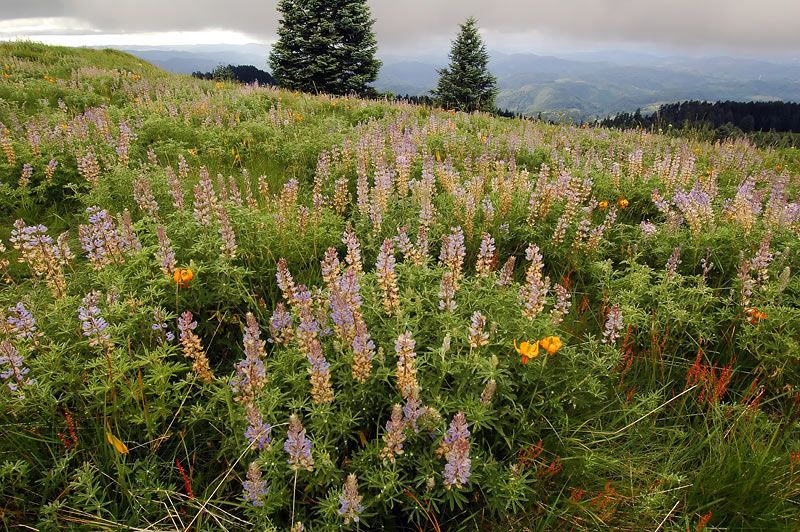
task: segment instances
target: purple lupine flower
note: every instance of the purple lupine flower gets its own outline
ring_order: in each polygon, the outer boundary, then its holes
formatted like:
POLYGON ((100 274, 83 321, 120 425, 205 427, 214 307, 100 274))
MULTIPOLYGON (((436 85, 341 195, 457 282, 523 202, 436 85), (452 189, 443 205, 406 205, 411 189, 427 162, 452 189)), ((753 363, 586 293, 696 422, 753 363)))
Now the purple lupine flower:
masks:
POLYGON ((375 351, 375 347, 374 343, 371 339, 363 318, 359 318, 356 323, 356 332, 352 343, 352 347, 354 352, 352 368, 351 372, 354 379, 364 384, 371 371, 372 365, 372 361, 375 351))
POLYGON ((19 186, 24 188, 28 184, 33 173, 33 167, 28 163, 24 163, 21 175, 19 181, 19 186))
POLYGON ((159 224, 157 227, 157 233, 159 245, 159 249, 155 253, 156 257, 159 261, 162 272, 168 277, 172 277, 177 265, 175 254, 165 230, 164 226, 159 224))
POLYGON ((355 269, 356 272, 360 274, 363 270, 362 266, 360 246, 357 236, 348 222, 343 237, 342 241, 347 247, 347 252, 345 259, 349 267, 355 269))
POLYGON ((615 304, 610 309, 608 313, 607 320, 604 327, 602 343, 607 344, 605 343, 614 344, 619 337, 619 332, 623 326, 623 316, 619 305, 615 304))
POLYGON ((212 215, 216 209, 217 200, 215 191, 206 167, 202 166, 200 169, 200 181, 192 187, 194 192, 193 213, 196 225, 206 228, 210 227, 212 220, 212 215))
POLYGON ((471 435, 466 422, 464 411, 459 411, 453 418, 444 438, 445 445, 450 445, 458 439, 461 438, 467 438, 471 435))
POLYGON ((115 226, 111 217, 107 211, 96 206, 92 206, 87 208, 89 225, 79 225, 79 239, 83 249, 87 252, 87 256, 92 263, 95 270, 99 270, 111 262, 123 262, 121 251, 125 249, 121 233, 115 226))
POLYGON ((652 192, 651 197, 654 204, 659 211, 665 214, 669 213, 671 203, 667 200, 660 194, 658 189, 654 189, 652 192))
POLYGON ((290 305, 296 303, 297 299, 297 288, 296 288, 286 262, 285 258, 280 257, 277 265, 276 276, 277 283, 283 295, 283 296, 290 305))
POLYGON ((292 470, 303 468, 309 471, 313 471, 313 467, 314 461, 311 453, 312 445, 311 441, 306 436, 306 431, 303 427, 300 420, 296 415, 292 414, 289 420, 289 427, 287 435, 287 439, 284 445, 284 449, 289 455, 287 462, 292 470))
POLYGON ((156 307, 153 311, 153 318, 154 322, 151 326, 152 331, 157 331, 159 335, 157 343, 162 344, 166 341, 171 342, 175 339, 175 335, 168 328, 166 321, 166 312, 162 309, 156 307))
POLYGON ((270 491, 266 487, 266 481, 262 480, 262 473, 260 468, 256 462, 251 462, 248 468, 246 479, 243 483, 244 497, 245 501, 251 501, 254 507, 264 505, 263 497, 270 491))
POLYGON ((228 180, 230 193, 230 198, 233 203, 237 206, 241 207, 243 204, 241 194, 239 188, 235 179, 233 176, 229 176, 228 180))
POLYGON ((481 242, 479 250, 478 257, 476 264, 476 274, 480 277, 484 278, 489 276, 494 258, 495 250, 495 239, 488 233, 483 232, 481 236, 481 242))
POLYGON ((263 418, 257 406, 253 402, 248 402, 246 406, 246 416, 248 423, 248 427, 244 434, 250 443, 252 449, 261 450, 265 448, 269 449, 270 444, 272 440, 271 435, 271 425, 263 422, 263 418))
POLYGON ((350 306, 348 295, 340 287, 338 282, 332 286, 333 289, 329 297, 329 301, 331 313, 331 317, 337 337, 346 343, 351 343, 355 333, 355 317, 350 306))
POLYGON ((674 248, 666 265, 665 269, 666 273, 665 278, 667 281, 676 274, 677 266, 682 262, 680 259, 680 253, 683 246, 679 246, 674 248))
POLYGON ((133 227, 130 211, 125 207, 120 217, 120 236, 123 248, 128 255, 131 255, 139 251, 142 247, 137 235, 133 227))
POLYGON ((645 237, 654 235, 657 231, 656 225, 649 221, 645 220, 640 223, 640 230, 645 237))
POLYGON ((376 274, 382 292, 383 298, 384 309, 387 315, 393 315, 400 307, 399 290, 397 284, 397 276, 395 272, 394 244, 391 238, 386 238, 382 245, 376 261, 376 274))
POLYGON ((326 251, 321 262, 321 271, 323 279, 329 290, 333 290, 334 284, 339 275, 340 263, 336 249, 330 246, 326 251))
POLYGON ((343 492, 339 497, 339 501, 341 505, 338 513, 344 517, 344 524, 347 525, 351 519, 358 524, 359 518, 358 514, 362 512, 364 508, 360 503, 363 497, 358 494, 357 478, 355 474, 351 473, 347 478, 343 492))
POLYGON ((260 339, 260 331, 256 319, 249 311, 246 315, 246 324, 243 336, 245 358, 235 365, 236 375, 230 381, 233 392, 238 396, 236 400, 245 400, 249 402, 255 399, 266 381, 266 369, 262 360, 266 357, 265 342, 260 339))
POLYGON ((412 394, 407 397, 406 404, 402 409, 403 413, 403 423, 412 428, 416 434, 420 431, 417 421, 425 412, 425 407, 422 406, 422 402, 418 397, 418 391, 414 390, 412 394))
POLYGON ((548 291, 548 278, 542 278, 542 268, 543 270, 542 256, 537 245, 530 244, 526 250, 526 257, 531 263, 526 272, 526 283, 521 289, 519 293, 519 300, 523 307, 522 311, 525 316, 532 319, 542 311, 544 307, 546 295, 548 291))
POLYGON ((100 315, 100 310, 98 306, 101 298, 100 292, 93 290, 82 299, 83 304, 78 310, 78 315, 82 325, 83 335, 89 338, 89 346, 110 347, 110 335, 106 330, 109 324, 100 315))
POLYGON ((148 147, 147 156, 148 162, 151 166, 155 166, 154 167, 158 165, 158 158, 156 154, 152 145, 151 145, 149 146, 148 147))
POLYGON ((483 198, 481 203, 481 207, 484 217, 485 223, 490 224, 495 216, 495 210, 491 200, 488 196, 483 198))
POLYGON ((283 302, 277 304, 276 308, 270 320, 270 330, 272 337, 269 342, 280 343, 286 346, 294 336, 294 332, 292 328, 292 318, 289 312, 286 311, 283 302))
POLYGON ((471 475, 471 461, 469 457, 469 449, 470 443, 467 438, 459 438, 453 443, 452 447, 447 454, 447 463, 443 474, 444 480, 444 484, 447 490, 451 489, 453 485, 460 488, 467 483, 471 475))
MULTIPOLYGON (((181 179, 186 179, 188 176, 188 172, 189 168, 185 158, 182 154, 178 154, 178 174, 181 179)), ((202 167, 201 169, 201 175, 202 173, 202 167)))
POLYGON ((506 286, 510 284, 512 280, 516 257, 511 255, 507 260, 501 270, 500 275, 498 279, 496 284, 501 287, 506 286))
POLYGON ((394 463, 395 459, 395 455, 400 455, 404 453, 403 446, 403 442, 407 439, 404 430, 406 424, 403 418, 403 410, 400 404, 394 404, 390 420, 386 424, 386 433, 383 437, 385 445, 381 453, 381 457, 394 463))
POLYGON ((169 188, 168 192, 173 199, 173 205, 178 211, 183 212, 184 204, 184 197, 182 188, 179 180, 171 166, 167 166, 166 171, 169 188))
POLYGON ((140 175, 133 183, 134 191, 134 198, 140 209, 147 215, 154 219, 156 218, 159 208, 152 191, 150 183, 148 179, 144 175, 140 175))
POLYGON ((454 276, 452 271, 447 271, 443 274, 438 295, 440 299, 438 305, 439 310, 445 310, 443 311, 453 312, 458 306, 454 299, 456 286, 455 285, 454 276))
POLYGON ((459 279, 462 271, 464 258, 466 252, 464 244, 464 234, 461 227, 451 227, 451 234, 443 236, 443 241, 438 262, 451 270, 454 289, 457 290, 459 285, 459 279))
POLYGON ((45 174, 48 181, 51 181, 54 175, 55 170, 58 164, 58 162, 55 158, 51 158, 51 159, 45 169, 45 174))
POLYGON ((489 337, 489 333, 484 331, 484 328, 486 324, 486 319, 480 311, 475 311, 471 317, 471 324, 469 330, 469 336, 468 340, 470 347, 477 348, 488 344, 489 337))
POLYGON ((32 339, 36 336, 40 336, 42 333, 37 331, 36 322, 32 315, 25 307, 22 302, 18 302, 15 306, 8 307, 8 311, 12 314, 7 319, 8 329, 9 333, 14 335, 18 338, 32 339))
POLYGON ((322 349, 319 339, 315 338, 311 342, 310 348, 306 354, 308 360, 311 366, 308 370, 310 375, 310 380, 312 387, 311 393, 314 403, 317 404, 333 401, 333 391, 330 379, 329 364, 325 358, 322 349))
POLYGON ((7 385, 12 392, 19 392, 18 399, 23 401, 26 397, 20 388, 35 384, 35 380, 24 376, 30 372, 30 369, 24 365, 24 358, 10 342, 3 339, 0 343, 0 368, 8 364, 8 369, 3 369, 0 373, 0 379, 8 380, 7 385))
POLYGON ((218 231, 222 239, 223 243, 220 249, 222 250, 224 255, 230 259, 235 259, 237 247, 235 236, 227 211, 221 203, 217 207, 217 213, 220 224, 218 231))
POLYGON ((750 261, 750 265, 751 271, 758 271, 758 283, 766 282, 769 278, 768 273, 768 269, 774 258, 774 254, 770 251, 770 247, 772 236, 772 232, 768 231, 763 238, 760 244, 759 250, 756 254, 750 261))
POLYGON ((712 249, 709 247, 707 247, 706 252, 706 256, 700 260, 701 265, 703 270, 702 277, 703 281, 705 281, 709 272, 713 269, 714 265, 711 261, 711 257, 712 249))
POLYGON ((680 191, 674 195, 673 201, 689 224, 692 235, 696 237, 700 235, 704 228, 710 226, 714 219, 714 211, 712 205, 712 196, 701 187, 699 180, 688 194, 682 191, 680 191))
POLYGON ((570 294, 567 288, 559 283, 554 286, 554 291, 556 295, 556 301, 551 312, 552 323, 553 327, 557 327, 562 322, 564 317, 569 313, 569 309, 571 306, 570 294))
POLYGON ((407 398, 418 392, 418 386, 416 376, 416 370, 414 362, 416 355, 414 351, 416 343, 412 337, 410 331, 406 331, 395 340, 395 350, 398 357, 396 375, 398 388, 399 388, 403 397, 407 398))

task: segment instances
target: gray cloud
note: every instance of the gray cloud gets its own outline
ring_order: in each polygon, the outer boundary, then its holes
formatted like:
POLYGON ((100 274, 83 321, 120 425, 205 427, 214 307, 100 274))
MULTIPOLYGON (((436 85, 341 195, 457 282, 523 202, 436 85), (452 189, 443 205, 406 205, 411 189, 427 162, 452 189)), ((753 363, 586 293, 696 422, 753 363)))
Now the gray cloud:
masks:
MULTIPOLYGON (((503 47, 505 35, 513 34, 518 41, 528 35, 533 40, 553 39, 584 45, 644 44, 684 49, 724 49, 753 53, 800 53, 800 3, 796 0, 588 0, 409 0, 402 1, 373 0, 370 4, 380 48, 399 50, 428 44, 440 46, 454 37, 458 25, 469 15, 475 16, 484 30, 490 47, 503 47)), ((212 28, 240 31, 260 40, 274 40, 279 16, 276 10, 276 0, 165 0, 110 1, 106 0, 3 0, 2 19, 25 17, 72 17, 85 20, 100 31, 107 33, 182 30, 197 30, 212 28)))

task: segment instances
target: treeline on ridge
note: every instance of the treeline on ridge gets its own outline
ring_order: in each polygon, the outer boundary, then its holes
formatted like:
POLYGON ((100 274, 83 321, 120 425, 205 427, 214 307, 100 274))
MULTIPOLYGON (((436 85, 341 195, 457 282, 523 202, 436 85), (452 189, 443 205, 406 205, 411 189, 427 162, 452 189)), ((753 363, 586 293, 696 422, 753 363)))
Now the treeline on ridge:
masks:
POLYGON ((229 65, 220 65, 211 72, 204 72, 198 71, 192 72, 191 76, 195 78, 209 80, 221 80, 234 81, 247 84, 257 82, 261 85, 275 85, 276 81, 271 74, 252 65, 229 65))
POLYGON ((719 129, 726 125, 734 126, 745 133, 774 131, 780 133, 800 133, 800 103, 775 101, 743 102, 727 101, 723 102, 686 101, 661 105, 656 112, 650 115, 644 115, 638 110, 634 113, 622 113, 599 122, 601 126, 627 129, 640 127, 647 129, 653 127, 662 129, 673 128, 704 128, 719 129))

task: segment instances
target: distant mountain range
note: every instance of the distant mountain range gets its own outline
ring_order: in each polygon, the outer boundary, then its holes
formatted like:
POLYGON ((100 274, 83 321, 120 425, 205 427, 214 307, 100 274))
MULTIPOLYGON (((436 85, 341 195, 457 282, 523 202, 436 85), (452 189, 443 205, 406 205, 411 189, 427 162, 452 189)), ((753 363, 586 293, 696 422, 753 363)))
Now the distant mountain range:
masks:
MULTIPOLYGON (((800 102, 800 60, 772 61, 726 57, 663 56, 625 51, 609 52, 565 54, 561 57, 516 53, 491 52, 490 69, 498 79, 499 92, 496 102, 498 107, 526 115, 565 120, 583 121, 638 109, 644 112, 655 110, 660 104, 686 100, 725 101, 777 100, 800 102)), ((211 71, 220 64, 250 64, 266 70, 269 46, 264 45, 218 46, 151 47, 122 48, 128 52, 171 72, 211 71)), ((443 55, 412 56, 382 55, 383 65, 374 87, 381 91, 390 91, 398 95, 423 95, 436 86, 439 69, 447 65, 447 56, 443 55)))

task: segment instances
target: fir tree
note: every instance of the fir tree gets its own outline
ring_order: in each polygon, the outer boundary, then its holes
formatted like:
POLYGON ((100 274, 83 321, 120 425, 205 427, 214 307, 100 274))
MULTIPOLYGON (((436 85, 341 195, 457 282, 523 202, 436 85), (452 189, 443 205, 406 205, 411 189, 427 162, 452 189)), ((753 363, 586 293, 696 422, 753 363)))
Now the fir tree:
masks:
POLYGON ((453 44, 449 55, 450 63, 449 68, 439 70, 440 77, 437 88, 430 92, 438 97, 442 107, 470 112, 478 110, 490 112, 494 111, 494 98, 497 92, 496 79, 488 70, 489 55, 483 42, 478 33, 477 22, 474 18, 470 17, 460 26, 460 30, 453 44))
POLYGON ((368 84, 376 79, 381 62, 375 58, 377 43, 372 30, 373 21, 365 0, 279 0, 278 9, 282 15, 278 32, 279 38, 272 51, 269 60, 273 75, 280 86, 296 90, 337 94, 356 93, 362 95, 369 95, 375 92, 368 84))

